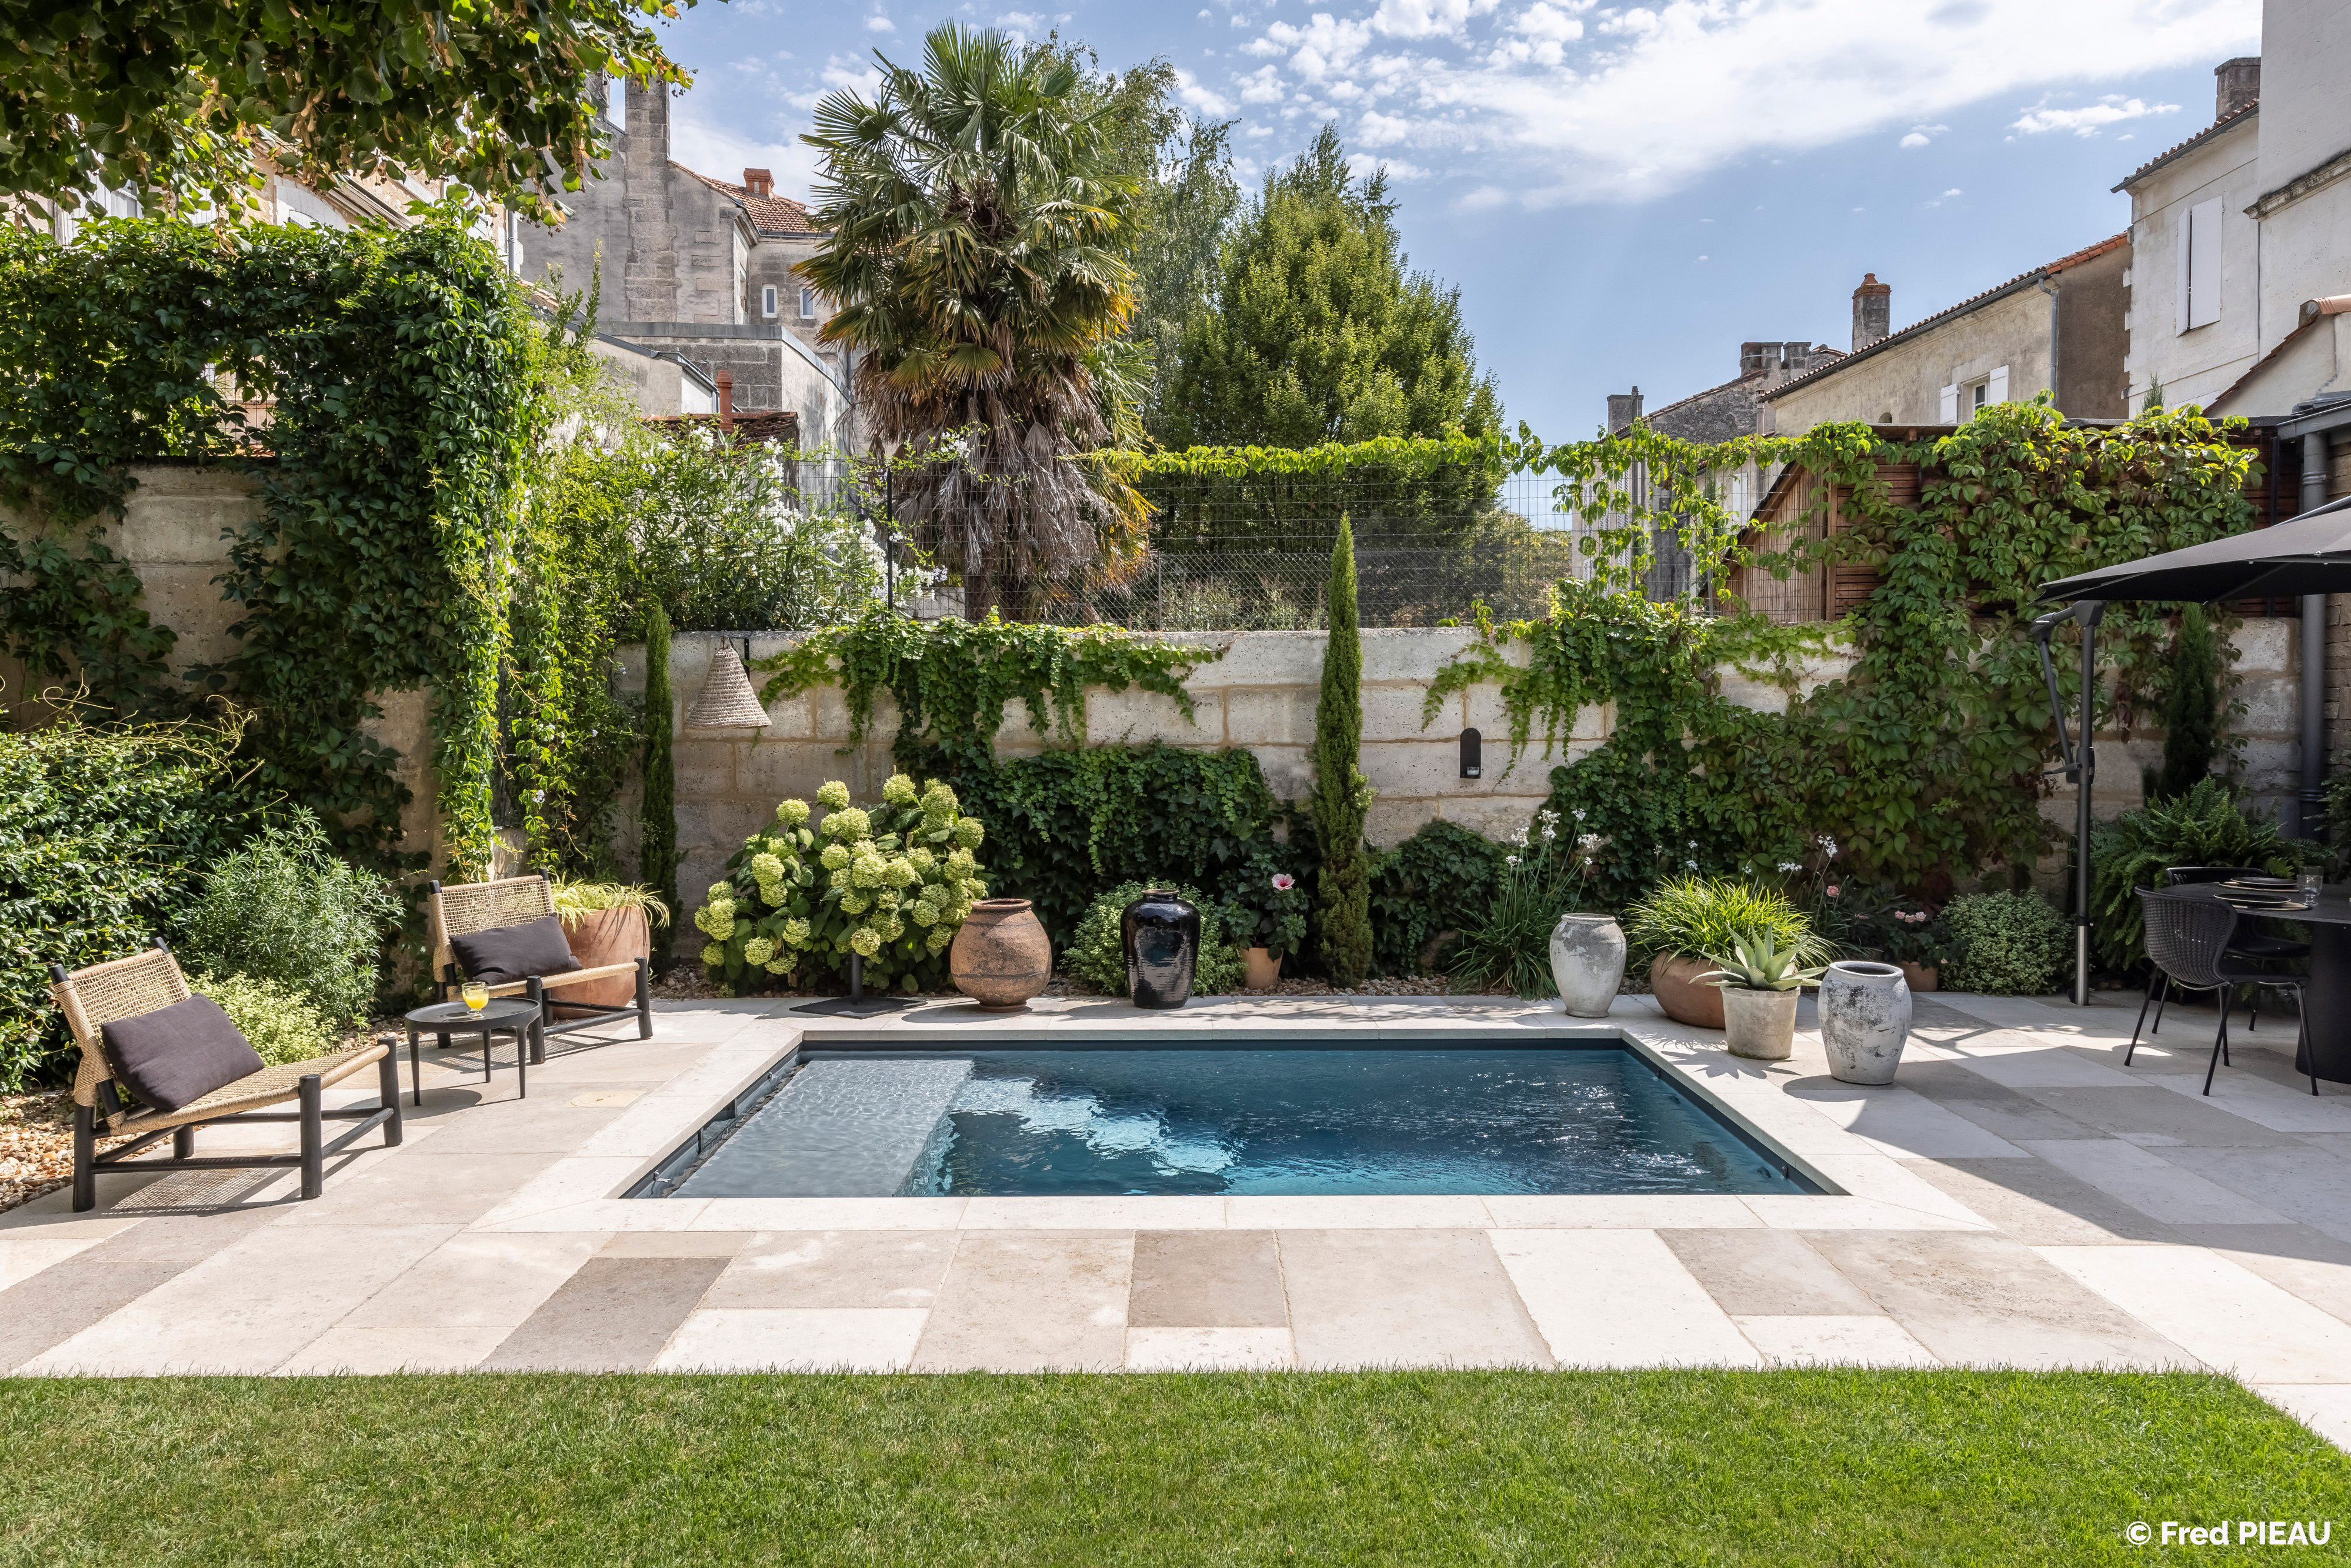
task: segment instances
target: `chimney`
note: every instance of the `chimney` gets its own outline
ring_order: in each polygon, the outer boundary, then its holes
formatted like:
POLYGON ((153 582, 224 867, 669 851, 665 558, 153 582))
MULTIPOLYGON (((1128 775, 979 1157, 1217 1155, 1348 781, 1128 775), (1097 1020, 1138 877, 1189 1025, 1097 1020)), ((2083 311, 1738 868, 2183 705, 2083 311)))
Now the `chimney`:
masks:
POLYGON ((2260 95, 2261 60, 2259 57, 2243 57, 2228 60, 2216 68, 2216 122, 2257 101, 2260 95))
POLYGON ((746 168, 743 172, 743 183, 748 194, 753 197, 768 198, 772 196, 773 181, 771 172, 765 169, 746 168))
POLYGON ((734 423, 733 379, 730 371, 722 368, 716 371, 715 377, 718 415, 722 430, 731 434, 734 423))
POLYGON ((1890 334, 1890 286, 1879 282, 1870 271, 1854 292, 1852 298, 1852 350, 1856 352, 1890 334))
POLYGON ((1628 393, 1609 393, 1606 399, 1607 412, 1606 415, 1607 430, 1612 434, 1625 428, 1641 418, 1643 412, 1643 395, 1635 383, 1628 393))

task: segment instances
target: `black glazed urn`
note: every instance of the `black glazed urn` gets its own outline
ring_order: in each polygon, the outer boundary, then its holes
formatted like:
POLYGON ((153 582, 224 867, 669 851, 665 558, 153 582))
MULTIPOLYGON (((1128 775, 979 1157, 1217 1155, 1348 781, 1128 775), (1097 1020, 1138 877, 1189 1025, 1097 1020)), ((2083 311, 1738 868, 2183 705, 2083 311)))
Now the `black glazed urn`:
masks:
POLYGON ((1122 936, 1132 1001, 1136 1007, 1159 1009, 1180 1009, 1189 998, 1193 988, 1201 932, 1201 913, 1173 892, 1154 890, 1127 905, 1122 915, 1122 936))

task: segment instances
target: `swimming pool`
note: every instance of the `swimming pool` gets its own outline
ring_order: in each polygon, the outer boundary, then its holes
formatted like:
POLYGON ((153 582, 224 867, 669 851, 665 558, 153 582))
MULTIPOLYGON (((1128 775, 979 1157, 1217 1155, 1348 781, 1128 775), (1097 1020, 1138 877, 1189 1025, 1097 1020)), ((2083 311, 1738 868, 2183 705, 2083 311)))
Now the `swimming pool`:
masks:
POLYGON ((1158 1048, 1099 1044, 931 1050, 810 1050, 734 1106, 644 1181, 633 1197, 1048 1196, 1166 1194, 1323 1195, 1686 1193, 1785 1194, 1823 1190, 1793 1160, 1630 1047, 1606 1042, 1564 1047, 1478 1041, 1357 1049, 1262 1043, 1158 1048))

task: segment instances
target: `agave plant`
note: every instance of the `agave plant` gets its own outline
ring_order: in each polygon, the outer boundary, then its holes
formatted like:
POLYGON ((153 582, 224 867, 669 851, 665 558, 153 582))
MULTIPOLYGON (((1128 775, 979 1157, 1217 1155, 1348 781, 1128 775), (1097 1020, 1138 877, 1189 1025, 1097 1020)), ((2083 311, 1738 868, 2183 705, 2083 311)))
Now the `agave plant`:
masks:
POLYGON ((1699 980, 1726 988, 1783 992, 1818 984, 1824 972, 1824 967, 1805 967, 1797 947, 1780 947, 1770 932, 1761 932, 1733 938, 1733 958, 1719 968, 1699 977, 1699 980))

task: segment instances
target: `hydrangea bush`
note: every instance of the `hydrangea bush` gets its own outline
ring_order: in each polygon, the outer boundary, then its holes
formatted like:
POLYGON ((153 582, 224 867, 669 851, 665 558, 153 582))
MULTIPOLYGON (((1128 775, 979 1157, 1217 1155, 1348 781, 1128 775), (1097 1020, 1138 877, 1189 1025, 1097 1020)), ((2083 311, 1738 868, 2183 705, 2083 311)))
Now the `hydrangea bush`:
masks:
POLYGON ((940 781, 922 789, 902 773, 884 783, 882 804, 870 810, 853 806, 845 783, 829 781, 816 794, 825 814, 812 825, 810 802, 793 798, 778 805, 774 825, 751 837, 727 862, 728 879, 713 884, 693 921, 707 939, 701 958, 712 980, 737 993, 780 982, 811 986, 845 978, 850 956, 862 956, 867 988, 915 992, 946 986, 946 951, 975 900, 987 895, 976 854, 985 836, 979 819, 961 814, 955 791, 940 781))

